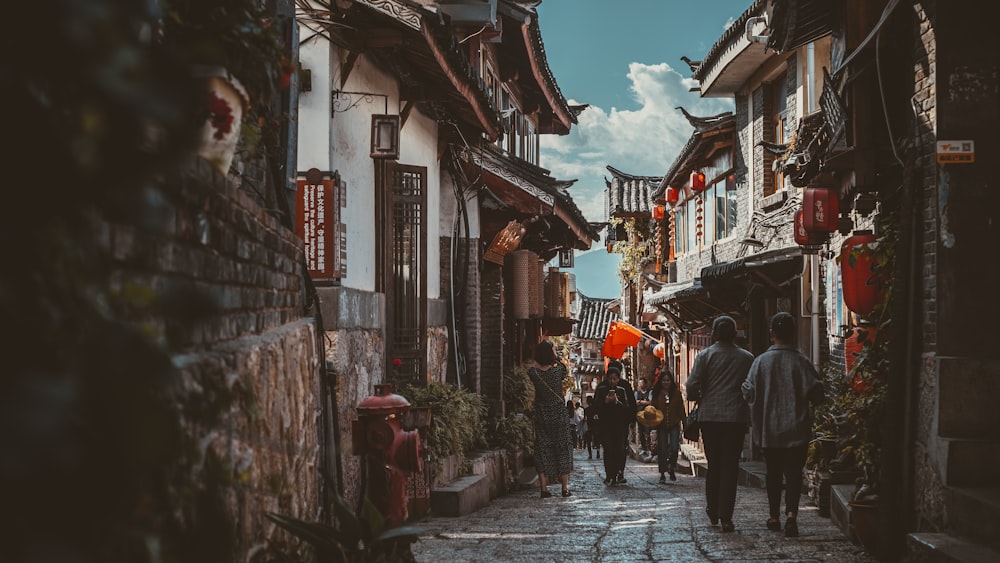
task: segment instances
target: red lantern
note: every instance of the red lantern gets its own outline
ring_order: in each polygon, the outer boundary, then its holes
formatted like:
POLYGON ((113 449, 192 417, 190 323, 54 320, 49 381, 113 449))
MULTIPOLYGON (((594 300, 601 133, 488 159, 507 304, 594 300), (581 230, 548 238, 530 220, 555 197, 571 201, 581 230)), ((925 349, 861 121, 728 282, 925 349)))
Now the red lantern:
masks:
POLYGON ((806 231, 803 222, 804 211, 800 208, 794 213, 794 241, 801 246, 806 246, 810 244, 810 239, 808 231, 806 231))
POLYGON ((662 220, 664 217, 664 206, 660 205, 654 205, 652 211, 652 218, 655 220, 662 220))
POLYGON ((690 185, 692 190, 696 192, 700 192, 706 190, 706 178, 704 173, 700 171, 692 171, 690 177, 690 185))
POLYGON ((876 331, 867 327, 855 327, 852 331, 851 335, 846 339, 844 344, 845 364, 847 375, 850 379, 850 385, 853 390, 859 393, 865 393, 871 388, 871 382, 862 380, 861 374, 852 374, 852 370, 864 349, 864 344, 873 340, 876 331))
POLYGON ((679 189, 672 187, 667 187, 666 192, 666 199, 667 203, 672 204, 676 204, 679 200, 679 189))
POLYGON ((803 204, 803 224, 806 230, 811 233, 831 233, 837 230, 839 217, 839 201, 837 191, 825 188, 807 188, 804 193, 803 204))
POLYGON ((873 251, 868 245, 878 240, 871 231, 857 231, 854 235, 845 240, 841 248, 840 262, 842 278, 842 285, 845 305, 852 311, 859 315, 864 316, 870 315, 883 300, 883 294, 873 269, 872 258, 873 251))

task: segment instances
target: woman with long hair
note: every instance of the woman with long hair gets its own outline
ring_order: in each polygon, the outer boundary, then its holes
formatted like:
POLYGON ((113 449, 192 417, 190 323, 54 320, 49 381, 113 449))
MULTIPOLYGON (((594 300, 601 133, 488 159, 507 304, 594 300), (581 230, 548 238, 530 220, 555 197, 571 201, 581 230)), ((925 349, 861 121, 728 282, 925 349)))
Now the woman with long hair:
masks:
POLYGON ((548 487, 549 479, 558 478, 562 486, 562 497, 569 497, 571 493, 568 486, 568 477, 573 468, 573 455, 574 439, 571 434, 566 405, 562 391, 562 384, 567 372, 566 368, 558 359, 551 342, 544 340, 536 346, 534 354, 534 365, 529 368, 528 374, 535 387, 534 416, 535 444, 535 462, 539 477, 542 499, 551 497, 548 487))

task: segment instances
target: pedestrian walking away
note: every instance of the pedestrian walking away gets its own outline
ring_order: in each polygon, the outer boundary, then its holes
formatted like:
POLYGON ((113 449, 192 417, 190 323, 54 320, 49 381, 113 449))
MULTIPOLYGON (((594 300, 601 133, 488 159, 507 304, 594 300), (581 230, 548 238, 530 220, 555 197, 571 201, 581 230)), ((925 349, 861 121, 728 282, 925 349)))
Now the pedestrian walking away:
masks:
POLYGON ((676 481, 676 466, 680 444, 680 423, 684 416, 683 400, 679 388, 673 375, 666 366, 662 365, 654 371, 654 385, 651 391, 652 405, 664 413, 664 419, 656 428, 657 455, 658 467, 660 475, 659 483, 666 483, 667 473, 671 481, 676 481))
POLYGON ((712 337, 715 342, 695 357, 686 385, 688 399, 699 402, 699 422, 708 467, 706 475, 706 512, 713 526, 721 521, 721 531, 728 532, 734 531, 733 516, 735 506, 740 457, 749 419, 749 410, 740 389, 753 361, 753 354, 734 344, 737 332, 735 320, 728 316, 719 316, 713 323, 712 337))
POLYGON ((551 497, 548 487, 548 480, 558 478, 562 486, 562 496, 567 497, 571 495, 568 482, 569 474, 573 469, 573 442, 565 404, 561 393, 563 381, 567 373, 566 367, 558 360, 551 342, 545 340, 537 345, 534 354, 534 365, 529 368, 528 374, 535 387, 534 416, 535 446, 535 462, 538 473, 542 499, 551 497))
POLYGON ((802 475, 808 445, 812 437, 812 421, 809 405, 820 403, 824 397, 824 388, 813 365, 807 357, 796 348, 796 331, 794 319, 789 313, 778 313, 771 319, 770 334, 773 344, 754 361, 742 386, 742 392, 750 407, 751 417, 751 431, 754 443, 762 449, 765 460, 766 475, 765 479, 770 515, 765 526, 772 531, 781 531, 780 508, 782 490, 785 490, 785 536, 798 537, 798 509, 802 486, 802 475))

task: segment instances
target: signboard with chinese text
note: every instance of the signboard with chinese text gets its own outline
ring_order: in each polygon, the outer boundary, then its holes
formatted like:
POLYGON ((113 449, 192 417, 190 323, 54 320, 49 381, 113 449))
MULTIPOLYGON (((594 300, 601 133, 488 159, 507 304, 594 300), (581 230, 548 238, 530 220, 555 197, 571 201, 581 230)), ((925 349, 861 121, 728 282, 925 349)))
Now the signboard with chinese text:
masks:
POLYGON ((297 178, 296 201, 296 232, 303 239, 305 258, 310 276, 315 280, 340 280, 344 274, 344 262, 341 250, 342 242, 342 229, 340 210, 343 204, 343 189, 337 173, 317 173, 297 178))
POLYGON ((974 163, 974 140, 952 140, 950 141, 937 141, 936 153, 937 155, 937 163, 947 163, 951 164, 960 163, 974 163))

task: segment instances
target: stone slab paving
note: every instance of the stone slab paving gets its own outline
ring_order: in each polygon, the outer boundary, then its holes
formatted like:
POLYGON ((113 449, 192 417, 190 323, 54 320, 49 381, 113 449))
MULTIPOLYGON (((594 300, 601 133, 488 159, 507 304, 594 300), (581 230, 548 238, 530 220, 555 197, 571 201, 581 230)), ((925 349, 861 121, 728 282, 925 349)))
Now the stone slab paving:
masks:
POLYGON ((659 485, 656 465, 629 459, 626 471, 627 484, 607 488, 603 483, 604 473, 602 460, 589 460, 577 450, 570 484, 573 496, 561 498, 559 484, 550 487, 553 497, 541 500, 537 487, 516 492, 492 501, 488 507, 462 517, 428 517, 413 523, 425 533, 412 549, 419 563, 469 562, 553 562, 716 561, 875 562, 846 538, 805 499, 799 515, 800 538, 789 538, 766 529, 767 503, 764 489, 740 486, 734 523, 737 531, 723 534, 709 523, 704 511, 704 478, 679 473, 677 481, 659 485))

